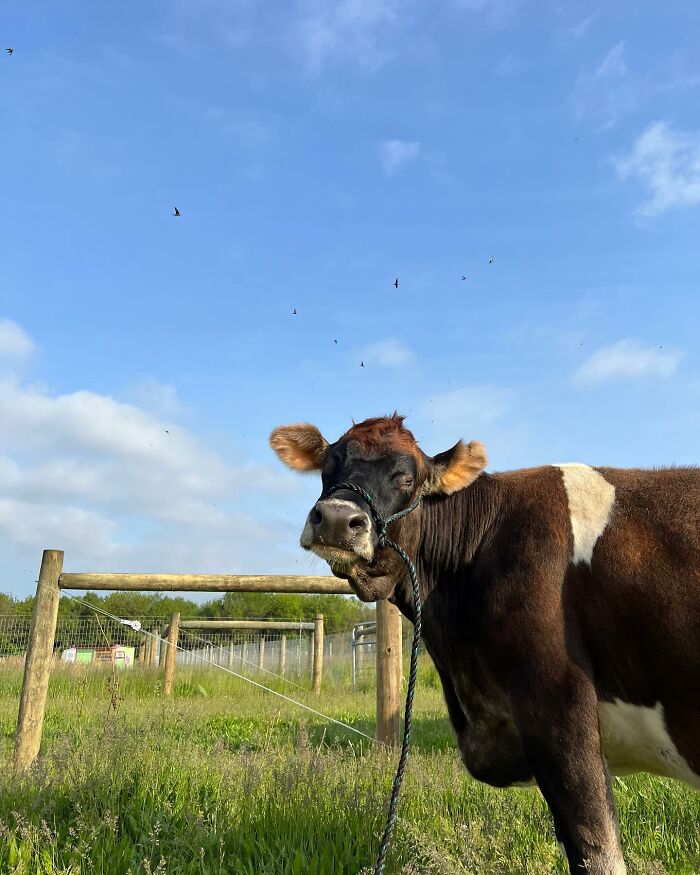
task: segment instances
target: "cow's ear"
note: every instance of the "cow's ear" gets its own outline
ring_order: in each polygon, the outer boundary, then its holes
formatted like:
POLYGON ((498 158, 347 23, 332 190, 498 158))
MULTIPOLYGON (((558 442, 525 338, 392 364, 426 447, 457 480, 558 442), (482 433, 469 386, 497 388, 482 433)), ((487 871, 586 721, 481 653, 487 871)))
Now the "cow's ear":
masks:
POLYGON ((488 460, 484 446, 480 442, 475 441, 465 444, 460 440, 450 449, 433 457, 430 461, 429 472, 424 488, 426 494, 440 493, 445 494, 450 494, 467 486, 475 480, 487 464, 488 460))
POLYGON ((294 470, 307 472, 321 470, 325 460, 328 444, 318 429, 310 424, 303 423, 276 427, 270 435, 269 444, 284 464, 294 470))

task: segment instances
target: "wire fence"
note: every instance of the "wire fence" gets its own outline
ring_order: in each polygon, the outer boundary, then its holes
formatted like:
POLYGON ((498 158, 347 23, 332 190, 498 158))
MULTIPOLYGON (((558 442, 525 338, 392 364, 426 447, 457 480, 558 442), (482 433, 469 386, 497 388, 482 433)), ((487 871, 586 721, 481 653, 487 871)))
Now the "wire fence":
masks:
MULTIPOLYGON (((313 650, 312 631, 306 630, 283 632, 276 630, 239 630, 228 632, 208 632, 205 628, 194 631, 180 629, 180 649, 176 655, 176 665, 196 667, 225 667, 244 674, 273 673, 285 677, 292 675, 310 675, 312 670, 313 650)), ((328 654, 330 641, 324 641, 324 657, 328 654)))
MULTIPOLYGON (((275 674, 288 678, 311 678, 313 653, 313 631, 300 625, 298 629, 284 631, 260 629, 230 630, 180 629, 176 666, 206 669, 222 667, 250 676, 275 674)), ((166 646, 160 639, 165 636, 170 616, 149 616, 129 619, 129 625, 118 623, 108 617, 94 614, 90 616, 59 618, 56 629, 54 654, 61 663, 98 666, 105 665, 128 669, 157 668, 163 664, 166 646)), ((324 636, 324 674, 355 689, 367 689, 375 683, 375 643, 364 637, 361 648, 354 648, 352 632, 348 631, 324 636)), ((0 666, 22 665, 29 641, 30 617, 0 616, 0 666)))
POLYGON ((365 621, 354 625, 350 633, 351 647, 351 681, 353 690, 362 690, 367 689, 376 684, 376 621, 365 621))

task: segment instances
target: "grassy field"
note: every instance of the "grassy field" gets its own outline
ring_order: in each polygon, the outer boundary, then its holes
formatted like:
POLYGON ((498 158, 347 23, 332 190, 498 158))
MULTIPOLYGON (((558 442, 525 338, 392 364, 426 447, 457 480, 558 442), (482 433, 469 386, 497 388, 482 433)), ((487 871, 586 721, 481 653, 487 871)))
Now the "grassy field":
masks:
MULTIPOLYGON (((257 875, 354 875, 373 864, 396 759, 363 740, 219 672, 180 672, 172 701, 163 701, 156 674, 134 672, 122 675, 117 714, 111 706, 104 673, 77 669, 57 671, 52 680, 41 761, 29 776, 19 779, 11 777, 11 747, 20 683, 18 671, 0 671, 0 711, 3 743, 0 752, 0 874, 53 875, 153 873, 257 875)), ((416 701, 415 743, 404 786, 398 826, 386 873, 439 875, 564 872, 545 805, 536 789, 495 790, 470 780, 459 763, 439 692, 426 666, 416 701)), ((700 794, 677 783, 641 776, 614 783, 621 815, 623 844, 631 873, 700 873, 700 794)), ((338 685, 318 698, 295 689, 293 695, 372 735, 373 693, 352 693, 338 685)))

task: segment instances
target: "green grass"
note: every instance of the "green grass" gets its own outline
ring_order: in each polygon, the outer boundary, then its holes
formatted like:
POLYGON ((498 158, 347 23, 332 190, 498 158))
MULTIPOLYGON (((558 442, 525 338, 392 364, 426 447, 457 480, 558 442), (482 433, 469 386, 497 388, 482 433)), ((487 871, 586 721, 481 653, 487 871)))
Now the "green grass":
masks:
MULTIPOLYGON (((0 875, 123 875, 141 873, 260 875, 354 875, 374 862, 396 758, 339 727, 328 724, 220 672, 180 672, 172 702, 162 700, 157 674, 136 672, 122 674, 118 715, 110 710, 105 674, 76 669, 55 672, 50 690, 41 762, 28 776, 18 779, 10 774, 11 747, 20 681, 18 672, 0 672, 0 875)), ((550 818, 538 791, 531 789, 496 790, 470 780, 459 762, 440 696, 426 668, 417 697, 414 744, 400 805, 400 816, 386 874, 519 873, 566 872, 554 841, 550 818)), ((678 783, 641 776, 614 782, 630 873, 696 873, 700 871, 700 795, 678 783)), ((368 733, 373 731, 374 693, 352 693, 337 687, 317 698, 295 689, 291 694, 368 733)))

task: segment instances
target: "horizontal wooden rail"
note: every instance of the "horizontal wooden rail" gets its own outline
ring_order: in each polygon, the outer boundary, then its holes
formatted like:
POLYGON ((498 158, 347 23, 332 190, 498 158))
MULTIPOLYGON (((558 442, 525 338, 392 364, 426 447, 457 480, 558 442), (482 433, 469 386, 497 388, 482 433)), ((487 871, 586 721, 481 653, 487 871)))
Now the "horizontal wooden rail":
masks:
POLYGON ((62 573, 59 579, 59 586, 64 589, 86 590, 216 592, 252 592, 256 591, 286 593, 327 594, 351 594, 352 590, 345 581, 331 576, 301 576, 279 575, 262 576, 244 575, 191 575, 167 574, 100 573, 62 573))
MULTIPOLYGON (((36 759, 40 746, 50 671, 54 661, 55 635, 60 589, 91 590, 185 592, 243 592, 248 591, 333 594, 349 594, 353 591, 346 582, 330 576, 125 574, 101 573, 62 573, 63 551, 44 550, 30 629, 14 749, 15 770, 25 772, 36 759)), ((377 660, 377 738, 397 745, 399 738, 399 692, 401 685, 401 620, 395 607, 380 601, 377 607, 376 638, 377 660)), ((307 629, 313 628, 313 689, 318 694, 322 686, 323 639, 323 616, 317 615, 315 624, 302 624, 307 629)), ((165 679, 166 690, 170 688, 178 635, 178 613, 171 617, 167 653, 171 656, 165 679)), ((149 638, 145 643, 144 661, 153 668, 156 658, 155 639, 149 638)), ((227 628, 260 628, 255 621, 217 621, 227 628)), ((280 673, 284 674, 286 651, 286 636, 282 635, 280 642, 280 673)), ((265 637, 260 635, 259 656, 263 658, 265 637)), ((245 661, 246 640, 241 647, 241 660, 245 661)), ((298 630, 300 623, 288 623, 292 630, 298 630)), ((283 621, 272 624, 282 631, 283 621)), ((234 651, 230 647, 229 660, 234 651)))
POLYGON ((271 630, 295 631, 299 630, 310 631, 315 629, 315 622, 273 621, 222 620, 186 620, 179 623, 180 630, 218 631, 229 630, 258 630, 262 631, 271 630))

